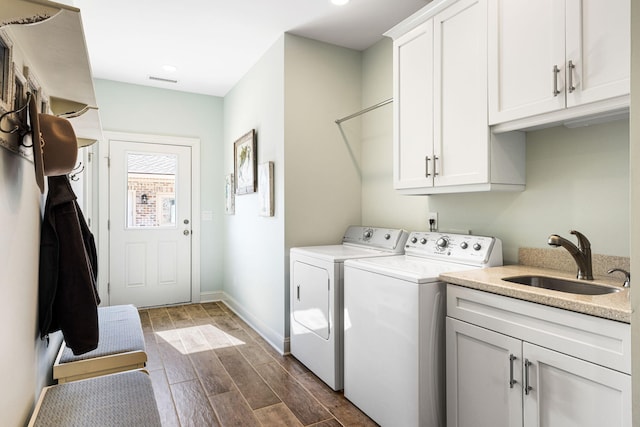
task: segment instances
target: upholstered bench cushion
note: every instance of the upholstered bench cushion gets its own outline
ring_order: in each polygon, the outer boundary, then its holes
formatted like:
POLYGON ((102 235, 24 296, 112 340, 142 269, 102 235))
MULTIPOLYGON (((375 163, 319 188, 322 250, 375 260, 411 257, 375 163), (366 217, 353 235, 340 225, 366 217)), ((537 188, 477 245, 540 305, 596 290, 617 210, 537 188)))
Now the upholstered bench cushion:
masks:
POLYGON ((162 426, 150 378, 145 372, 135 370, 47 387, 42 392, 29 425, 34 427, 93 426, 99 427, 110 426, 143 426, 147 427, 162 426))
POLYGON ((117 305, 119 306, 101 307, 98 310, 99 338, 98 347, 93 351, 77 356, 63 343, 53 368, 53 377, 60 383, 126 370, 144 367, 147 359, 145 348, 144 337, 138 312, 134 305, 117 305))

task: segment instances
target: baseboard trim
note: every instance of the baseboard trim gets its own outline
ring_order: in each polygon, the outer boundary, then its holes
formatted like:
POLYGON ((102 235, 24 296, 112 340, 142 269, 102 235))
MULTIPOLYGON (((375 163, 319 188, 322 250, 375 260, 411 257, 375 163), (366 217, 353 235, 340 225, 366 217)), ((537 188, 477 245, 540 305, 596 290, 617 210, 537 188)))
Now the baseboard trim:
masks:
POLYGON ((200 293, 200 302, 209 302, 222 301, 224 296, 224 292, 220 291, 212 291, 210 292, 204 292, 200 293))
POLYGON ((275 331, 262 322, 261 320, 254 316, 240 304, 229 295, 221 291, 222 296, 221 301, 232 311, 251 327, 277 351, 284 356, 290 352, 290 346, 289 337, 285 337, 275 331))

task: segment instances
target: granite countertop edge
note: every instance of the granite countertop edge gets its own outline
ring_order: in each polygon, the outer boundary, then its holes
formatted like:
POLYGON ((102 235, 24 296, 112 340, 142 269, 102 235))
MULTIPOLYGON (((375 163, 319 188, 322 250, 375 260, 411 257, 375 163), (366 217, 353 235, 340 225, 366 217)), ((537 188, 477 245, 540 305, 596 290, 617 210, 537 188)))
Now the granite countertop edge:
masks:
POLYGON ((439 276, 442 281, 465 287, 541 304, 585 314, 626 323, 630 323, 631 311, 628 288, 622 288, 621 282, 608 278, 596 277, 592 283, 620 288, 620 292, 598 295, 579 295, 523 285, 502 280, 505 277, 521 275, 539 275, 572 280, 576 280, 575 275, 563 271, 519 265, 503 266, 444 273, 439 276))

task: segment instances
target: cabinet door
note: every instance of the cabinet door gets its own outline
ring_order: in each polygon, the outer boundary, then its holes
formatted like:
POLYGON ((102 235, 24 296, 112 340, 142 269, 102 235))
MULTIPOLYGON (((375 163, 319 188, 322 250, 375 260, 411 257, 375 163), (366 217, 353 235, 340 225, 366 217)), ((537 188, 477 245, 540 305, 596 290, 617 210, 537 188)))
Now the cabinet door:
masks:
POLYGON ((396 40, 394 46, 394 188, 399 189, 430 187, 433 182, 432 168, 433 146, 433 22, 429 20, 396 40))
POLYGON ((567 0, 566 14, 567 32, 567 65, 570 61, 576 68, 567 71, 567 83, 573 81, 574 91, 567 86, 567 107, 629 94, 630 90, 630 5, 629 0, 606 1, 598 0, 567 0))
POLYGON ((447 418, 447 427, 475 427, 479 426, 508 427, 522 425, 522 376, 521 341, 471 324, 447 317, 446 322, 446 338, 447 418), (512 379, 518 382, 511 383, 512 379))
POLYGON ((524 397, 524 427, 548 427, 553 426, 572 427, 631 426, 631 376, 525 342, 523 346, 523 357, 533 364, 524 370, 528 372, 529 384, 531 389, 524 397))
POLYGON ((494 124, 565 108, 564 78, 565 74, 565 44, 564 40, 565 4, 564 0, 489 0, 488 22, 489 26, 488 40, 489 70, 489 123, 494 124), (554 82, 557 77, 558 94, 554 94, 554 82), (559 72, 555 75, 553 66, 558 66, 559 72))
POLYGON ((488 182, 489 160, 487 114, 487 5, 486 0, 461 0, 434 17, 434 86, 435 90, 434 125, 435 186, 475 184, 488 182))

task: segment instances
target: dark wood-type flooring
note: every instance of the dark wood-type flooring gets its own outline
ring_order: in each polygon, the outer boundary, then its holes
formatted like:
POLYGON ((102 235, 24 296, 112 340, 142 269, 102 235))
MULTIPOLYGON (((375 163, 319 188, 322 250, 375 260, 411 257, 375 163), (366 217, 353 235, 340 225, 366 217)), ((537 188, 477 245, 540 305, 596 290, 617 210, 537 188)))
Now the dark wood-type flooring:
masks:
POLYGON ((344 398, 342 393, 333 391, 292 356, 282 356, 277 352, 249 326, 223 304, 214 302, 170 307, 143 309, 139 311, 144 331, 148 356, 147 368, 151 377, 158 406, 164 426, 243 426, 314 426, 323 427, 346 426, 377 426, 374 422, 344 398))

